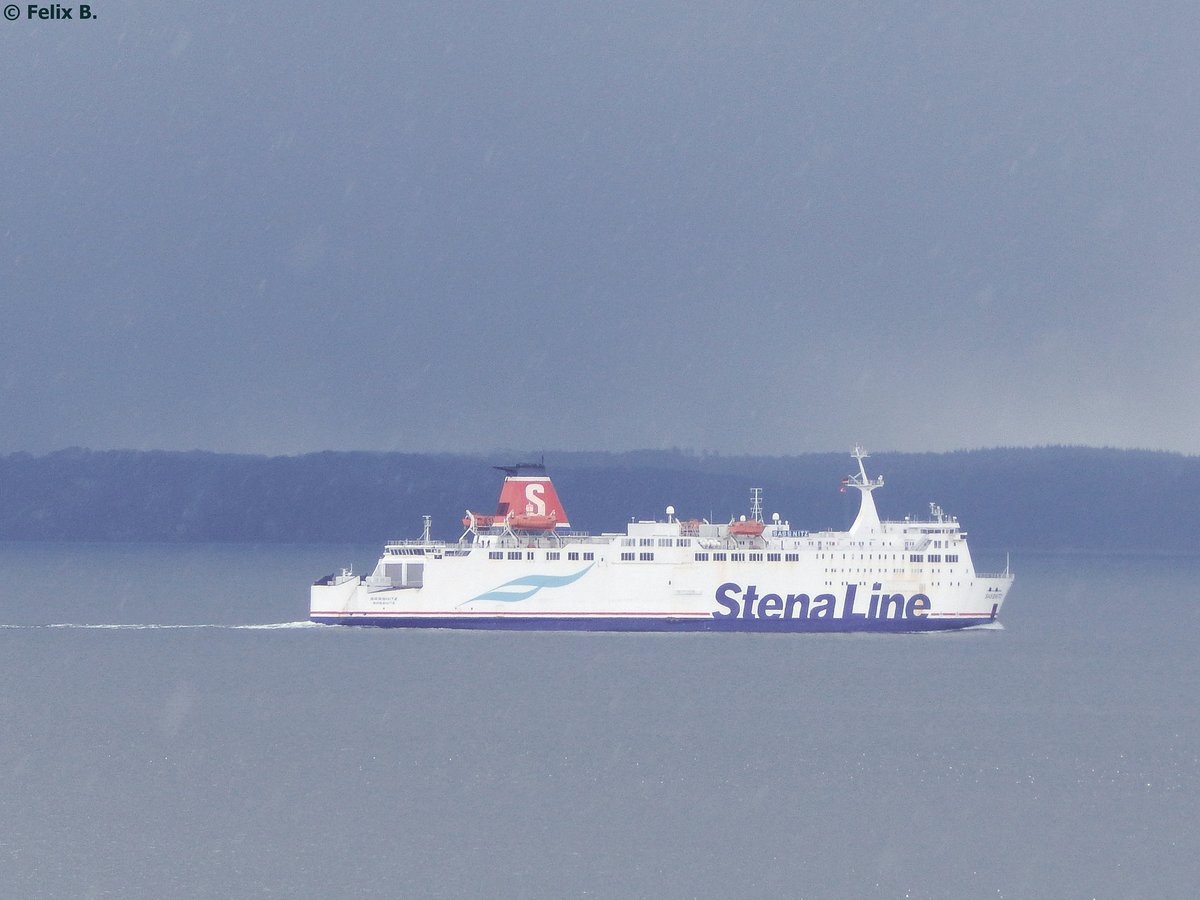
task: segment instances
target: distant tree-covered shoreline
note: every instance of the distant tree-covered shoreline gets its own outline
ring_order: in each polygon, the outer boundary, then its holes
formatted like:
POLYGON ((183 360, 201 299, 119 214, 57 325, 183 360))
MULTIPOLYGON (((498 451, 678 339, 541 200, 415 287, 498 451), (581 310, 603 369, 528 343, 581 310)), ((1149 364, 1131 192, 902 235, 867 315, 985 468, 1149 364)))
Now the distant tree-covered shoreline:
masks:
MULTIPOLYGON (((518 460, 474 455, 332 452, 280 457, 169 451, 99 451, 71 449, 40 456, 18 453, 0 457, 0 540, 67 541, 161 541, 372 542, 420 534, 422 514, 433 515, 435 536, 455 539, 464 509, 492 510, 502 475, 490 467, 518 460)), ((1200 551, 1200 458, 1162 452, 1070 447, 992 449, 941 453, 879 453, 868 461, 870 473, 885 475, 886 486, 876 497, 883 518, 925 517, 932 501, 960 519, 976 547, 1083 551, 1191 553, 1200 551)), ((622 453, 550 452, 545 458, 574 527, 595 532, 618 530, 631 518, 659 518, 670 504, 683 516, 723 521, 748 511, 750 487, 763 487, 766 515, 777 512, 797 529, 844 528, 853 520, 858 495, 838 492, 840 479, 855 469, 848 455, 824 453, 784 457, 696 455, 678 451, 639 451, 622 453)))

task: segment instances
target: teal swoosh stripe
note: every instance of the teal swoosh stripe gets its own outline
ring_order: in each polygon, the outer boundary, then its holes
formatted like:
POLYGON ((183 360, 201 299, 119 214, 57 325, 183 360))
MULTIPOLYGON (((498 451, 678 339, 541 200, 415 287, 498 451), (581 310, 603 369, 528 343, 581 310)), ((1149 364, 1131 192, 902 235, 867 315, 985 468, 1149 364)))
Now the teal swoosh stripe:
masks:
POLYGON ((515 602, 527 599, 544 588, 555 588, 570 584, 580 579, 595 563, 591 563, 576 573, 564 576, 530 575, 511 580, 489 591, 468 600, 458 606, 480 600, 491 600, 507 602, 515 602), (504 589, 513 587, 528 588, 522 591, 505 591, 504 589))
POLYGON ((469 603, 479 600, 492 600, 508 602, 514 602, 526 599, 541 590, 541 586, 536 586, 524 591, 516 592, 503 592, 498 588, 475 597, 465 602, 469 603))

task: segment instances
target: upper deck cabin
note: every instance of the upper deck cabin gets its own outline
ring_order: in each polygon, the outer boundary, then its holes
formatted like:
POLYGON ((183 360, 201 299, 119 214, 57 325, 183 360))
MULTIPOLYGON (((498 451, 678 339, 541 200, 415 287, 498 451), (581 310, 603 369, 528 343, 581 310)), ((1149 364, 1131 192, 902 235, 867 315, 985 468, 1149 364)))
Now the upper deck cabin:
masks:
POLYGON ((896 521, 881 521, 873 528, 857 532, 828 530, 815 531, 793 530, 787 521, 763 522, 760 534, 738 533, 741 522, 713 523, 703 520, 679 520, 669 513, 665 520, 641 520, 628 522, 624 532, 609 532, 596 535, 581 531, 523 531, 503 526, 469 529, 455 542, 431 540, 427 533, 419 540, 390 540, 385 546, 386 555, 464 556, 474 549, 524 549, 560 550, 570 546, 642 547, 715 550, 804 550, 869 549, 919 552, 956 548, 965 542, 966 535, 955 518, 945 516, 937 505, 931 504, 932 516, 927 521, 909 517, 896 521))

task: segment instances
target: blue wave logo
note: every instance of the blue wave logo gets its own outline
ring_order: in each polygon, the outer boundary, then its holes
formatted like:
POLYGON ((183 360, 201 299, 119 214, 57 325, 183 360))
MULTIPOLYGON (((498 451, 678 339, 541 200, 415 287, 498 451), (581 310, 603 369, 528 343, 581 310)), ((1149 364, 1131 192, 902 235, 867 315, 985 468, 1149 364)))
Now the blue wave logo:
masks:
POLYGON ((461 603, 459 607, 476 601, 485 600, 508 602, 524 601, 544 588, 556 588, 570 584, 580 579, 594 566, 593 562, 577 573, 563 576, 531 575, 518 578, 500 585, 493 589, 461 603), (507 590, 512 588, 517 588, 520 590, 507 590))

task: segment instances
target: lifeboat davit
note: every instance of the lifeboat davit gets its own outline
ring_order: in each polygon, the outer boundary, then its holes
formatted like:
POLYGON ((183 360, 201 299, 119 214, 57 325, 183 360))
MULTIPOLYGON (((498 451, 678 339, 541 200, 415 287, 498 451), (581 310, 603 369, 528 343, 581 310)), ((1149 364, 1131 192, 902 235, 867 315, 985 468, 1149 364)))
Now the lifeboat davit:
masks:
POLYGON ((753 537, 758 537, 762 535, 765 527, 764 523, 756 520, 741 520, 730 524, 729 529, 729 533, 734 536, 753 537))
POLYGON ((462 523, 465 528, 490 528, 503 523, 505 517, 476 513, 468 510, 466 516, 462 519, 462 523))

